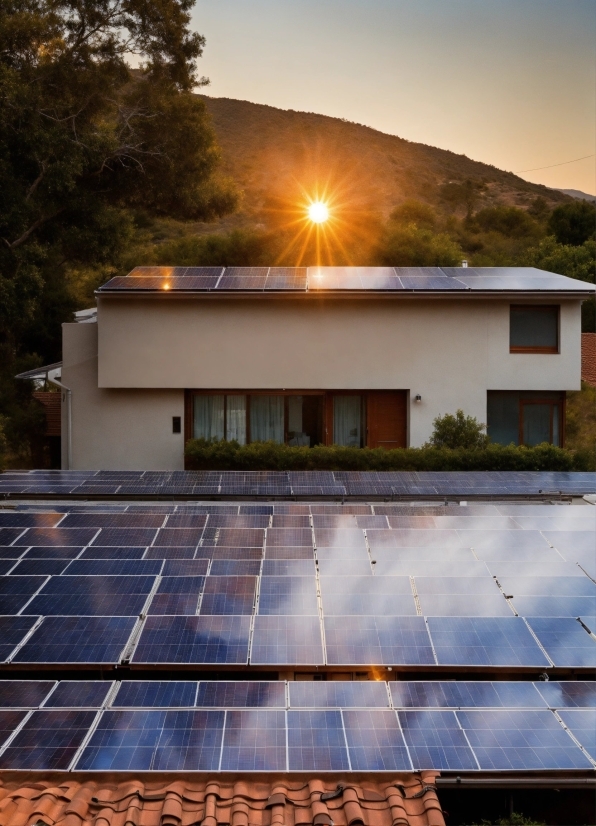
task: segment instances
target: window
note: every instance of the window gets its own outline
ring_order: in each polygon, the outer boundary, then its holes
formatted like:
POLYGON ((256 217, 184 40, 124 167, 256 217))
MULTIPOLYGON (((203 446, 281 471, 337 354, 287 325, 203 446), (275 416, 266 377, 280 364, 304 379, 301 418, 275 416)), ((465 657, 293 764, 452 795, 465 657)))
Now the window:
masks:
POLYGON ((563 423, 565 394, 557 391, 489 391, 487 402, 487 416, 488 434, 493 442, 506 445, 511 444, 533 446, 546 442, 558 446, 563 445, 563 423))
POLYGON ((559 353, 559 306, 547 305, 510 305, 510 353, 559 353))
POLYGON ((359 447, 363 446, 363 412, 362 395, 336 395, 333 399, 333 443, 342 446, 359 447))

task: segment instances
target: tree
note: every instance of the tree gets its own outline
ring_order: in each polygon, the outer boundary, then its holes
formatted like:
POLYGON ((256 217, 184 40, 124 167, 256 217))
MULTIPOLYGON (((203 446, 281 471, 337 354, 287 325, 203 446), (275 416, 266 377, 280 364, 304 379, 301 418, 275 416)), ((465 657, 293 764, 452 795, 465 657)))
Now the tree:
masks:
MULTIPOLYGON (((0 361, 9 375, 16 373, 15 362, 36 352, 36 360, 54 360, 59 344, 61 322, 69 320, 77 302, 68 282, 77 267, 102 269, 116 267, 134 232, 131 208, 140 208, 153 215, 172 215, 182 219, 208 220, 233 209, 236 197, 233 186, 217 177, 219 153, 203 102, 191 92, 206 81, 196 74, 205 39, 188 28, 193 0, 4 0, 0 7, 0 361)), ((0 403, 0 414, 5 411, 5 396, 0 403)))
POLYGON ((427 446, 452 449, 463 448, 484 448, 488 443, 489 439, 485 432, 486 425, 479 423, 475 417, 465 415, 462 409, 458 409, 455 415, 449 414, 435 418, 433 422, 434 430, 427 446))
POLYGON ((485 208, 474 215, 470 222, 471 228, 475 226, 485 232, 495 231, 509 238, 521 238, 538 234, 540 230, 537 224, 525 211, 515 207, 500 205, 493 207, 485 208))
POLYGON ((381 265, 390 266, 460 266, 463 255, 460 246, 446 233, 435 234, 431 230, 419 228, 414 223, 403 226, 390 222, 384 231, 376 256, 381 265))
POLYGON ((573 202, 562 204, 554 209, 548 223, 549 232, 556 237, 557 242, 567 245, 580 246, 587 241, 596 238, 596 206, 586 201, 574 200, 573 202))
POLYGON ((390 215, 390 220, 403 225, 414 223, 418 228, 434 229, 437 222, 437 216, 435 210, 428 204, 416 200, 410 199, 393 209, 390 215))

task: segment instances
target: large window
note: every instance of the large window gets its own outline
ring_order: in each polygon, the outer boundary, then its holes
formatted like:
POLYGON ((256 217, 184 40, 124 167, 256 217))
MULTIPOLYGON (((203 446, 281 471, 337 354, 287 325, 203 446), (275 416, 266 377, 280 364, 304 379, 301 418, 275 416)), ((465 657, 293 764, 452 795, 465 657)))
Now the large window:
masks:
POLYGON ((546 442, 560 447, 563 442, 563 420, 565 393, 550 391, 489 391, 487 402, 487 416, 488 434, 493 442, 506 445, 511 444, 533 446, 546 442))
POLYGON ((559 353, 559 306, 547 305, 510 305, 510 353, 559 353))
POLYGON ((210 440, 235 440, 242 444, 258 441, 273 441, 298 446, 313 446, 323 441, 322 417, 323 411, 323 393, 298 395, 257 393, 243 394, 192 393, 192 437, 210 440))

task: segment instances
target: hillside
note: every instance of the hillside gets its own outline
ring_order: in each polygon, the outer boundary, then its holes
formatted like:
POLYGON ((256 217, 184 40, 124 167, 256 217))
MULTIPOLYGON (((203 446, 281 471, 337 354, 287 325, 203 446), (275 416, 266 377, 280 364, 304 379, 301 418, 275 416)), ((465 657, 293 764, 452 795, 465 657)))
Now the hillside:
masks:
POLYGON ((289 202, 325 189, 360 209, 372 210, 384 218, 398 204, 411 197, 438 205, 451 199, 451 210, 465 212, 465 204, 454 202, 453 195, 458 185, 470 180, 473 184, 474 210, 498 203, 526 207, 539 195, 552 207, 569 198, 564 193, 524 181, 515 175, 457 154, 383 133, 362 125, 322 115, 281 109, 234 99, 214 98, 202 95, 212 119, 223 154, 224 168, 244 191, 242 211, 245 217, 260 218, 267 224, 267 212, 277 203, 289 202))

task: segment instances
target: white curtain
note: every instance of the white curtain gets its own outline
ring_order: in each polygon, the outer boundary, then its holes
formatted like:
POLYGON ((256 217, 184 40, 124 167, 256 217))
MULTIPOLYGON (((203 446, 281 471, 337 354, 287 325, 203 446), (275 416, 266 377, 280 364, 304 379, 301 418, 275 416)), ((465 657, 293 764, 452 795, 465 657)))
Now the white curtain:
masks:
POLYGON ((227 405, 226 426, 227 430, 226 437, 228 441, 234 440, 238 441, 242 445, 246 444, 246 395, 227 395, 227 405))
POLYGON ((193 434, 194 438, 201 438, 209 440, 213 439, 220 440, 224 439, 224 395, 194 395, 194 411, 193 434))
POLYGON ((360 447, 361 443, 361 397, 357 395, 349 395, 347 396, 334 396, 333 401, 333 441, 335 445, 346 446, 360 447))
POLYGON ((251 396, 250 414, 251 432, 251 441, 266 441, 270 440, 280 443, 284 443, 284 396, 251 396))

